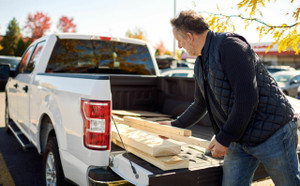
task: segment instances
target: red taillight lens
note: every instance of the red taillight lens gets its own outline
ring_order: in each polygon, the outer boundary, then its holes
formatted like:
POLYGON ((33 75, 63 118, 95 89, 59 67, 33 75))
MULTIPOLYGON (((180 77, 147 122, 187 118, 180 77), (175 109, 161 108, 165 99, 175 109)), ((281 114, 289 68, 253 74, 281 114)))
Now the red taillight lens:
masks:
POLYGON ((82 100, 81 103, 81 111, 84 123, 84 144, 87 148, 99 150, 109 150, 110 148, 110 137, 111 115, 111 106, 110 101, 100 101, 82 100))
POLYGON ((111 41, 111 37, 99 37, 100 41, 101 40, 111 41))

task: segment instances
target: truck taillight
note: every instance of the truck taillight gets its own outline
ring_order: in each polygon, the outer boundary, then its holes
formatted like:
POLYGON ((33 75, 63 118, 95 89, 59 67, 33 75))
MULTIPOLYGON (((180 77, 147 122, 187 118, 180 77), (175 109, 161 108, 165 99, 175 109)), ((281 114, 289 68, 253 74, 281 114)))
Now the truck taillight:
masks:
POLYGON ((111 106, 110 101, 97 101, 85 100, 81 100, 81 111, 84 123, 84 144, 87 148, 91 149, 100 150, 109 150, 110 148, 110 137, 111 115, 111 106))
POLYGON ((101 40, 111 41, 113 39, 110 37, 99 37, 100 41, 101 40))

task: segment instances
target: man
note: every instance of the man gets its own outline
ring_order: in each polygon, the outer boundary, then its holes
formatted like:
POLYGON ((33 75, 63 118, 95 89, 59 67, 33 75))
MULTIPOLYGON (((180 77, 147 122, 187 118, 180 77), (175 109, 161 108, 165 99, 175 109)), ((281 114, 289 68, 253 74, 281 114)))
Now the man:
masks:
POLYGON ((195 91, 194 102, 175 120, 171 122, 160 122, 162 124, 185 128, 197 123, 208 111, 216 137, 210 144, 209 148, 214 157, 224 157, 223 174, 223 185, 233 186, 250 185, 255 171, 261 161, 264 165, 266 170, 276 185, 300 185, 299 167, 296 150, 297 146, 297 128, 292 107, 274 80, 261 63, 245 38, 233 33, 217 33, 209 30, 209 26, 199 14, 193 11, 182 11, 179 16, 172 19, 173 34, 178 43, 178 48, 183 48, 192 56, 198 56, 195 63, 195 91))

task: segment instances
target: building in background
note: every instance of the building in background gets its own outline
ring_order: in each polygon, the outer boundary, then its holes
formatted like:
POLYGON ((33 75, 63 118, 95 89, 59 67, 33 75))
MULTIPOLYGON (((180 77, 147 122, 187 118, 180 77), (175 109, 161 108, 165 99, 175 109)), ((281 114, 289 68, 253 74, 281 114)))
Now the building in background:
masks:
POLYGON ((251 43, 251 45, 254 50, 260 58, 263 63, 267 65, 282 65, 289 66, 293 67, 297 69, 300 68, 300 55, 296 55, 294 51, 292 50, 279 53, 278 50, 278 44, 275 44, 272 48, 271 47, 267 53, 265 53, 265 52, 269 45, 271 45, 271 42, 266 42, 262 43, 251 43))
MULTIPOLYGON (((296 55, 294 51, 287 51, 279 53, 278 50, 278 44, 274 45, 266 54, 265 52, 269 45, 271 45, 271 42, 266 42, 262 43, 251 43, 251 45, 254 50, 260 58, 260 59, 265 65, 270 66, 289 66, 299 70, 300 66, 300 54, 296 55)), ((195 63, 196 57, 189 56, 185 51, 181 56, 181 60, 191 63, 195 63)))

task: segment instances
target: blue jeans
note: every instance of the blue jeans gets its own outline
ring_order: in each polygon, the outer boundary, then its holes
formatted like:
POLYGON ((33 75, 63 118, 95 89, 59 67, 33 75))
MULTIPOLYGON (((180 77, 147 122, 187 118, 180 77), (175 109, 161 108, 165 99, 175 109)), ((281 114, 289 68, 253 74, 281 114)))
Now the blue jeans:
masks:
POLYGON ((251 185, 254 173, 260 162, 264 165, 265 169, 275 184, 277 186, 300 186, 300 175, 299 173, 300 169, 298 161, 297 151, 296 151, 298 142, 297 131, 297 125, 293 120, 281 128, 264 142, 256 146, 251 146, 251 147, 234 142, 230 144, 228 151, 224 158, 222 186, 242 186, 251 185))

